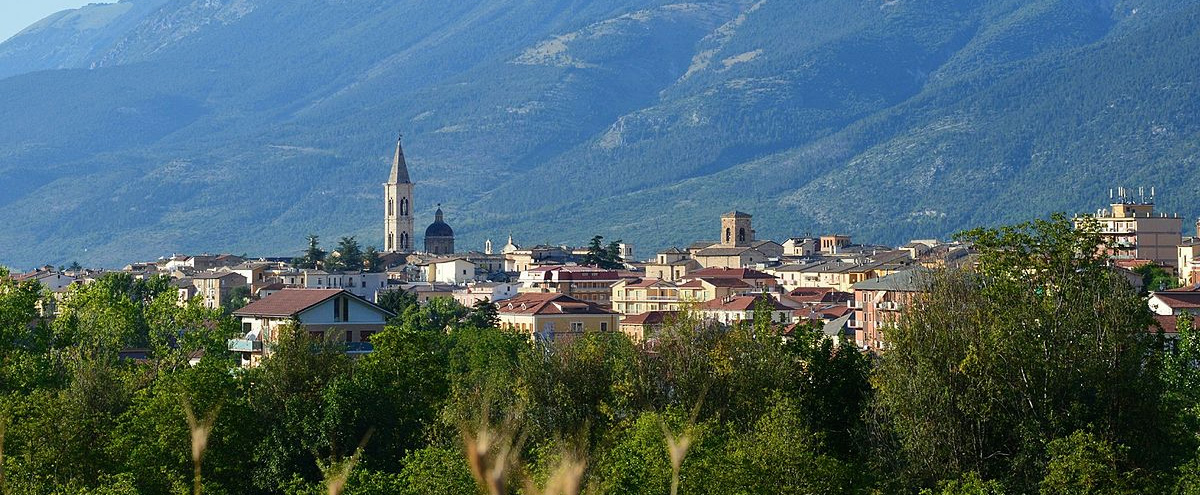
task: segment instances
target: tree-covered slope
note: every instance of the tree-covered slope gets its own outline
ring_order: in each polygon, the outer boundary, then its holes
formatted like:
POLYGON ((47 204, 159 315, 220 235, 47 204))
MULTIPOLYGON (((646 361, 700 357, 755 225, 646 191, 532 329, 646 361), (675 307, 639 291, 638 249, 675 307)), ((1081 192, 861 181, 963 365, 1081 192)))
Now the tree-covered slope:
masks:
MULTIPOLYGON (((1200 183, 1195 146, 1200 9, 1181 1, 1040 0, 1036 1, 715 1, 679 4, 630 0, 461 2, 371 1, 298 3, 279 0, 170 0, 139 21, 104 33, 115 41, 73 65, 87 70, 29 71, 0 57, 0 74, 24 72, 0 81, 0 177, 0 262, 22 265, 75 260, 112 264, 186 249, 288 254, 301 248, 304 234, 353 235, 378 245, 380 192, 394 135, 402 130, 416 190, 419 225, 435 203, 443 203, 464 248, 513 233, 524 242, 580 242, 597 232, 650 249, 707 237, 717 214, 735 207, 755 214, 760 235, 775 237, 836 229, 870 241, 895 242, 1059 210, 1090 211, 1104 201, 1103 190, 1115 184, 1159 186, 1162 208, 1191 216, 1200 213, 1185 194, 1200 183)), ((80 52, 68 42, 53 50, 80 52)))

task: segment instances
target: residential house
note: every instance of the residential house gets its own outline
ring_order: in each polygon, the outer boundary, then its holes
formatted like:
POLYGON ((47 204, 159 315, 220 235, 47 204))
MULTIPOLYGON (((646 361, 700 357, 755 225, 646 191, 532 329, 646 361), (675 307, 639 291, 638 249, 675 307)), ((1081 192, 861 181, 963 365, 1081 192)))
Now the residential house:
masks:
POLYGON ((468 283, 465 288, 458 289, 453 292, 453 298, 461 304, 467 307, 470 307, 479 302, 485 300, 493 303, 506 300, 517 295, 519 291, 519 285, 514 283, 494 282, 480 282, 476 283, 468 283))
POLYGON ((514 297, 497 303, 498 312, 502 328, 531 335, 535 340, 552 341, 570 340, 589 332, 615 331, 618 327, 620 315, 591 302, 585 301, 560 293, 521 293, 514 297))
POLYGON ((850 324, 855 331, 855 342, 862 349, 880 351, 886 348, 884 330, 897 322, 901 311, 911 302, 914 295, 924 290, 930 274, 930 269, 919 267, 878 278, 874 278, 856 283, 853 287, 854 299, 850 304, 855 312, 850 324))
POLYGON ((620 321, 620 330, 630 338, 635 343, 639 344, 657 335, 669 320, 680 313, 677 311, 649 311, 644 313, 631 315, 627 316, 620 321))
POLYGON ((423 267, 424 281, 429 282, 461 286, 476 280, 476 264, 462 257, 453 256, 433 259, 425 263, 423 267))
POLYGON ((387 319, 395 315, 380 306, 363 299, 344 289, 302 289, 288 288, 252 303, 232 313, 242 321, 242 337, 228 341, 229 349, 242 354, 242 365, 256 366, 264 356, 270 356, 272 344, 278 342, 280 327, 295 321, 305 331, 318 338, 334 338, 346 343, 350 353, 370 352, 369 340, 373 334, 383 330, 387 319))
POLYGON ((646 277, 669 281, 676 281, 682 279, 690 273, 700 269, 701 265, 691 257, 687 251, 672 247, 656 254, 655 260, 645 265, 646 277))
POLYGON ((245 277, 235 272, 220 272, 209 271, 195 274, 191 279, 195 291, 192 297, 201 297, 203 306, 210 309, 217 309, 222 307, 230 301, 232 293, 236 288, 248 287, 245 277))
POLYGON ((554 292, 562 294, 607 308, 611 307, 611 286, 623 278, 617 271, 585 266, 567 265, 569 266, 547 266, 532 268, 521 273, 519 280, 522 292, 554 292))
POLYGON ((699 306, 698 310, 702 317, 726 324, 734 324, 741 321, 748 321, 753 319, 756 307, 761 302, 765 302, 769 308, 772 322, 787 325, 793 322, 792 309, 784 305, 768 294, 757 294, 755 295, 733 296, 707 301, 699 306))

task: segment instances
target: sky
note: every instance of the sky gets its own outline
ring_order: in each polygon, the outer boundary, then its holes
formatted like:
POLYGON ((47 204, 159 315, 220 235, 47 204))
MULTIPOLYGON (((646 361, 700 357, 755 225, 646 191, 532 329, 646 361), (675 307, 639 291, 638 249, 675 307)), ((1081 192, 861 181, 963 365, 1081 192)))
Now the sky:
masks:
POLYGON ((0 40, 6 40, 26 27, 51 14, 65 9, 80 7, 89 3, 114 3, 110 1, 90 0, 0 0, 0 40))

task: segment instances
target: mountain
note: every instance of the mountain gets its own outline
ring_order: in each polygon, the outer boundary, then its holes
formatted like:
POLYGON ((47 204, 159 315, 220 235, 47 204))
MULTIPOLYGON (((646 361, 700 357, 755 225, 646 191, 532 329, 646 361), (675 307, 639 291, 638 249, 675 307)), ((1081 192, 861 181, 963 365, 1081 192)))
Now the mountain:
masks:
POLYGON ((1103 205, 1109 186, 1158 186, 1160 210, 1195 217, 1200 209, 1187 193, 1200 187, 1197 153, 1200 48, 1200 6, 1184 0, 824 0, 718 0, 686 3, 622 0, 497 0, 490 2, 421 2, 414 0, 130 0, 55 14, 0 46, 0 96, 0 262, 23 267, 44 263, 117 264, 186 250, 291 255, 303 248, 305 234, 316 233, 328 242, 346 234, 379 245, 381 192, 396 132, 401 130, 416 190, 418 225, 431 221, 434 204, 443 204, 464 248, 513 233, 518 241, 580 244, 595 234, 632 241, 644 257, 653 249, 712 237, 717 215, 734 208, 753 213, 761 238, 838 231, 869 242, 899 243, 913 237, 945 236, 962 228, 1028 219, 1056 211, 1091 211, 1103 205))

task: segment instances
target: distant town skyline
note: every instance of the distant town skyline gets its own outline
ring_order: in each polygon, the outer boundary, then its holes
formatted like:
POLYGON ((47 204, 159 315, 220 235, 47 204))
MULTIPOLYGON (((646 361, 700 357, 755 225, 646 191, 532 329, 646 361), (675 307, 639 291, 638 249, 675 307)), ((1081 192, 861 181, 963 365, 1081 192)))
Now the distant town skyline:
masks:
POLYGON ((0 0, 0 41, 5 41, 28 26, 49 15, 62 10, 81 7, 90 3, 115 3, 107 1, 63 0, 41 0, 34 2, 27 0, 0 0))

